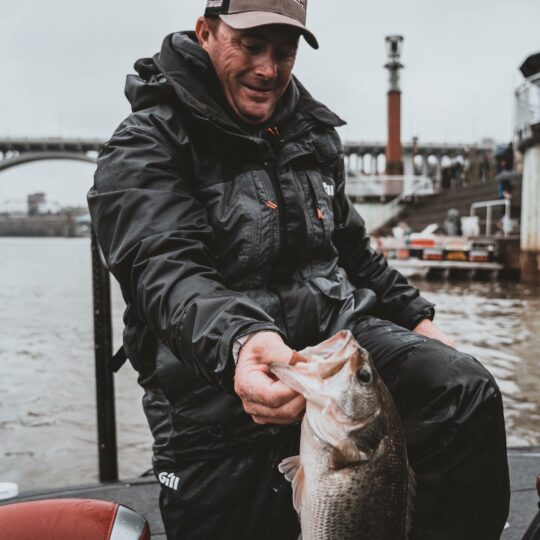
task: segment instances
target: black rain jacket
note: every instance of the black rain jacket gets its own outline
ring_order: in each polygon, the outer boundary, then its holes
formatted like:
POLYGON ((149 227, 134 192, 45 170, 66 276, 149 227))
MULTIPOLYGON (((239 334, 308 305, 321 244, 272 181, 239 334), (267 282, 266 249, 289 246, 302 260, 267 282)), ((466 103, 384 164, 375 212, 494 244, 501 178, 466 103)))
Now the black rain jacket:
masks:
POLYGON ((119 282, 127 305, 124 317, 124 348, 146 392, 142 402, 154 437, 155 467, 169 469, 179 460, 214 456, 265 440, 287 427, 256 425, 243 410, 239 398, 233 393, 234 361, 231 348, 238 337, 260 330, 276 330, 295 350, 317 343, 358 316, 371 314, 411 329, 424 318, 433 318, 433 307, 395 269, 389 268, 383 256, 371 250, 363 221, 346 196, 343 148, 335 128, 344 122, 312 97, 294 78, 268 125, 255 128, 242 124, 228 107, 209 58, 190 32, 168 35, 159 54, 134 64, 138 74, 127 77, 126 93, 133 110, 102 149, 88 202, 95 231, 109 269, 119 282))

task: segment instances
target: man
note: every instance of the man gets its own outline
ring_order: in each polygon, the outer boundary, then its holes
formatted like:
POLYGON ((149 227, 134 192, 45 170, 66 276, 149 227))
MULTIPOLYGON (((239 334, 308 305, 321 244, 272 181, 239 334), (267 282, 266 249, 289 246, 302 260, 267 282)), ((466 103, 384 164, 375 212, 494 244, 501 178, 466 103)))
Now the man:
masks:
POLYGON ((154 438, 154 468, 162 486, 160 506, 169 539, 297 538, 300 525, 292 507, 290 486, 276 468, 282 459, 298 452, 299 423, 306 405, 303 398, 269 375, 269 361, 289 361, 293 350, 317 343, 347 327, 371 354, 400 411, 406 433, 410 459, 418 480, 412 539, 494 539, 499 537, 508 509, 508 475, 501 395, 492 377, 474 359, 446 345, 451 341, 432 324, 433 306, 370 248, 363 223, 345 195, 343 149, 335 128, 344 122, 312 97, 292 74, 300 35, 317 49, 317 39, 305 26, 306 0, 209 0, 205 15, 197 21, 196 31, 168 35, 159 54, 136 62, 137 76, 128 76, 126 92, 134 110, 103 148, 88 199, 96 232, 110 269, 120 283, 126 301, 124 346, 145 391, 143 404, 154 438))

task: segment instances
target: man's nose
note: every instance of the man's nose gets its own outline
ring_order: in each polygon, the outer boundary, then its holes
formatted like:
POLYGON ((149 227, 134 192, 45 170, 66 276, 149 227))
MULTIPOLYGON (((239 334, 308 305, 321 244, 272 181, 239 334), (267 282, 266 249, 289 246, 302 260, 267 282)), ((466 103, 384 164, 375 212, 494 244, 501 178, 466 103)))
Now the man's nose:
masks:
POLYGON ((270 50, 263 55, 261 55, 260 60, 257 65, 256 70, 257 76, 264 78, 268 80, 272 80, 276 79, 277 75, 277 64, 275 56, 270 50))

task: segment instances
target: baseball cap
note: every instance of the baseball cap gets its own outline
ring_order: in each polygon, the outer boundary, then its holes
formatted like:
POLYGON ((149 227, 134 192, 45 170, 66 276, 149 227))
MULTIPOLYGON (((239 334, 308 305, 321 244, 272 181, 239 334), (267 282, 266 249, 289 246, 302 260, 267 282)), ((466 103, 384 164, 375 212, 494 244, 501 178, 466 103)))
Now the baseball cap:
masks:
POLYGON ((205 17, 219 17, 227 24, 233 28, 240 30, 275 24, 287 25, 297 28, 311 47, 318 50, 319 46, 316 36, 305 27, 308 0, 207 0, 207 5, 205 13, 205 17))

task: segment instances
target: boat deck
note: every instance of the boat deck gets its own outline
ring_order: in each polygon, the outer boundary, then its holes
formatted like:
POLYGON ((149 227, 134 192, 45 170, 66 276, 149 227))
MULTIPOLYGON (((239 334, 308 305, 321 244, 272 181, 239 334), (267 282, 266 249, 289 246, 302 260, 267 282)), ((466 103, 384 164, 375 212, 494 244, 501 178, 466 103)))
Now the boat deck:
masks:
MULTIPOLYGON (((152 475, 129 481, 125 481, 108 484, 101 484, 24 494, 14 500, 5 501, 1 504, 7 504, 14 502, 48 498, 87 498, 116 501, 135 510, 144 516, 150 523, 152 538, 165 540, 165 533, 158 506, 158 502, 160 487, 152 475)), ((509 449, 509 455, 512 495, 509 525, 502 535, 501 540, 520 540, 537 511, 538 498, 535 487, 535 480, 540 471, 540 448, 529 448, 525 449, 509 449)))

